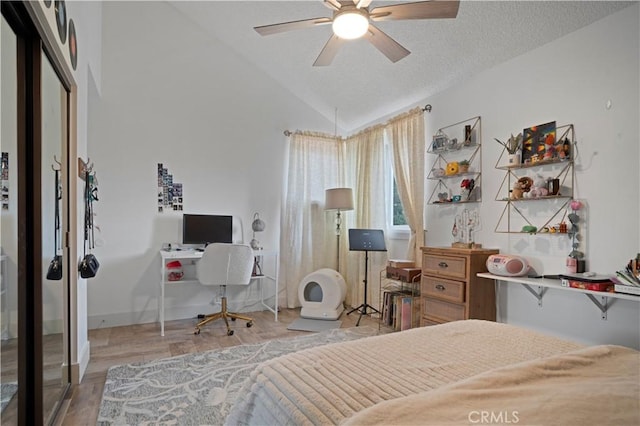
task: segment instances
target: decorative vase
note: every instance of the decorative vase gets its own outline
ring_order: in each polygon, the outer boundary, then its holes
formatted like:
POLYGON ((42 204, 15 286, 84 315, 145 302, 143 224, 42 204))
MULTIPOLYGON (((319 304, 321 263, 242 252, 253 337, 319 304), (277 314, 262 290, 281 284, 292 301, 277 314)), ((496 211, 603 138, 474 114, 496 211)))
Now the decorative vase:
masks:
POLYGON ((520 157, 519 153, 515 153, 513 154, 509 154, 507 158, 507 162, 508 166, 514 166, 520 164, 520 157))

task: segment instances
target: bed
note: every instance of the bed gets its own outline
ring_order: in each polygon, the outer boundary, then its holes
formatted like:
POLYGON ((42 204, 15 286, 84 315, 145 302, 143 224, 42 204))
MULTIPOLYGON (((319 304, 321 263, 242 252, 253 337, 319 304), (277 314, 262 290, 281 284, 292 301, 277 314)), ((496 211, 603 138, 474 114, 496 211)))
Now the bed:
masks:
POLYGON ((607 345, 589 347, 510 325, 478 320, 466 320, 317 347, 274 359, 258 366, 244 384, 226 422, 230 425, 335 424, 458 424, 487 423, 553 424, 640 424, 640 352, 619 346, 607 345))

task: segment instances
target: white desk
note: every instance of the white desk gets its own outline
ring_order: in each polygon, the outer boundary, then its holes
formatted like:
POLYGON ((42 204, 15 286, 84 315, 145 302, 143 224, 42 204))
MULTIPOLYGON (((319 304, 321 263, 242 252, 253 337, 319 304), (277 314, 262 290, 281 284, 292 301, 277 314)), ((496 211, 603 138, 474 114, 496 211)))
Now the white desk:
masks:
MULTIPOLYGON (((171 250, 173 251, 160 250, 161 261, 160 282, 159 313, 159 320, 161 328, 161 336, 164 336, 165 306, 164 300, 165 298, 165 285, 179 285, 185 283, 197 283, 197 279, 190 279, 174 281, 168 281, 166 264, 171 261, 178 260, 189 260, 198 261, 202 256, 204 252, 195 250, 171 250)), ((255 275, 250 279, 260 281, 261 304, 275 314, 275 321, 278 321, 278 252, 267 250, 254 250, 254 256, 260 258, 270 258, 274 261, 274 271, 273 275, 263 274, 265 275, 255 275), (263 279, 273 280, 275 286, 274 303, 273 308, 265 303, 265 295, 263 279)), ((264 265, 261 259, 260 264, 264 269, 264 265)))
POLYGON ((542 307, 542 299, 548 289, 564 290, 584 294, 601 310, 601 319, 606 320, 608 308, 610 307, 609 299, 622 299, 640 302, 640 296, 621 293, 607 292, 589 290, 562 286, 559 280, 542 278, 514 277, 499 276, 488 273, 478 273, 477 276, 503 282, 520 284, 526 288, 538 301, 538 306, 542 307), (532 288, 537 286, 537 291, 532 288), (596 297, 600 297, 600 302, 596 297))

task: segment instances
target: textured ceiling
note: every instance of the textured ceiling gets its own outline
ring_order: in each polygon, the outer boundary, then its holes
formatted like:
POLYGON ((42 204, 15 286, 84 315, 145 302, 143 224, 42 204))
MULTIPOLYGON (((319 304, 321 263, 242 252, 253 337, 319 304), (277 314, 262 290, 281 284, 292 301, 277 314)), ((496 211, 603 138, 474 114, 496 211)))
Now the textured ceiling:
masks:
MULTIPOLYGON (((634 3, 608 1, 462 1, 456 19, 388 21, 375 24, 413 53, 394 64, 365 40, 355 40, 343 46, 329 67, 312 67, 313 63, 331 34, 331 26, 323 26, 262 37, 252 29, 257 26, 303 19, 331 16, 331 11, 318 0, 298 1, 171 1, 173 6, 214 37, 229 46, 333 122, 337 108, 338 127, 344 131, 351 131, 393 112, 405 108, 474 74, 554 40, 634 3)), ((370 7, 400 3, 374 0, 370 7)))

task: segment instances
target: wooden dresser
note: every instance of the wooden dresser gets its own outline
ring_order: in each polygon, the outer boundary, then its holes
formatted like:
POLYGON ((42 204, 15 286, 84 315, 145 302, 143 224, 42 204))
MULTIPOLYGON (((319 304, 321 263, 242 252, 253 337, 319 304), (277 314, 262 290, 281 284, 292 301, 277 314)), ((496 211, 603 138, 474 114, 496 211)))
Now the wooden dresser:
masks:
POLYGON ((496 302, 494 281, 489 279, 476 277, 477 272, 487 272, 486 261, 490 255, 499 253, 498 249, 473 249, 438 247, 422 247, 423 256, 421 281, 420 304, 421 308, 420 325, 425 326, 438 324, 456 320, 473 319, 496 320, 496 302))

